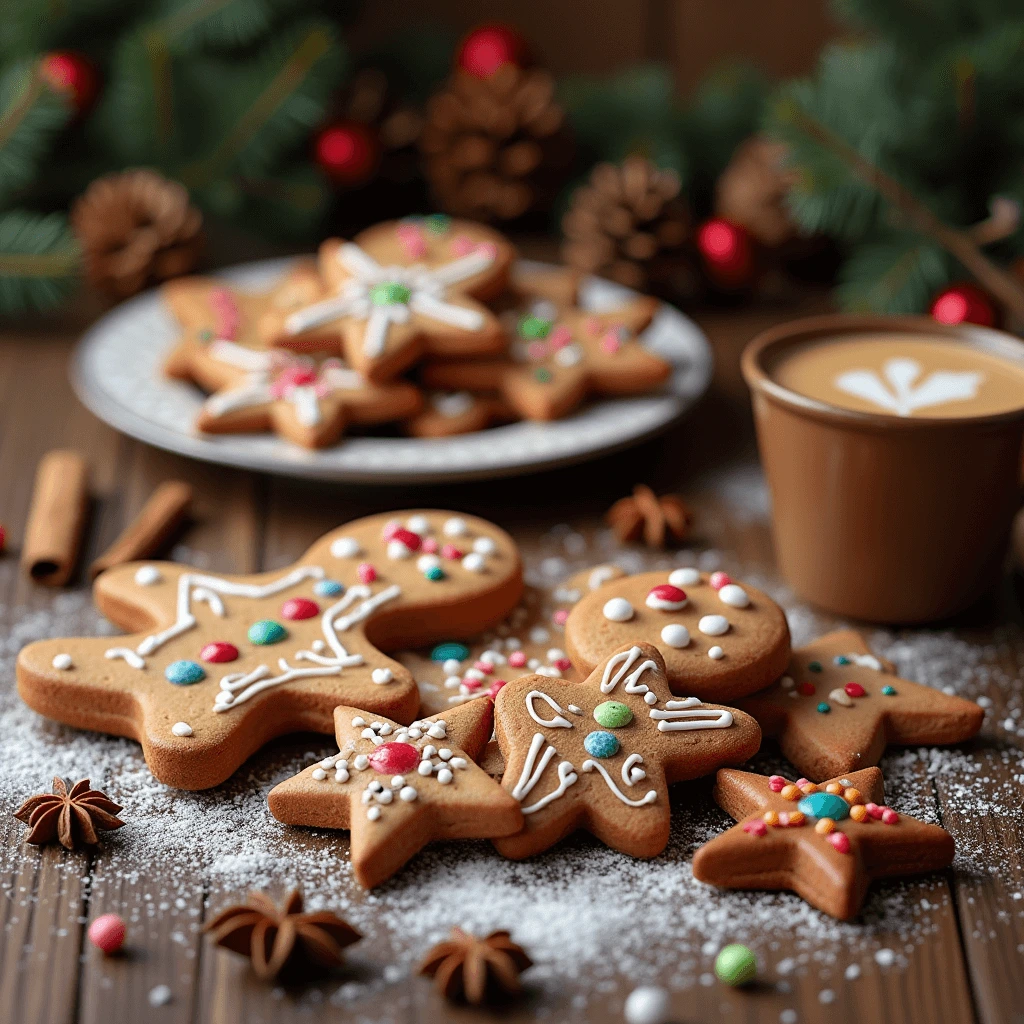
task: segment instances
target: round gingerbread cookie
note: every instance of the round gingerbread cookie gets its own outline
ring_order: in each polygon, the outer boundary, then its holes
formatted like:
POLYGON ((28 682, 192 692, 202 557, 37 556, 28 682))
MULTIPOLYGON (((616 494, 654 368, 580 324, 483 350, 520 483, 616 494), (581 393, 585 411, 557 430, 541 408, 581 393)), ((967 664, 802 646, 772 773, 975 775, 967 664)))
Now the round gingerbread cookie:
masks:
POLYGON ((566 624, 566 651, 577 670, 587 674, 612 651, 627 643, 641 641, 653 644, 662 652, 673 693, 710 700, 727 700, 747 695, 770 685, 785 671, 790 651, 790 635, 783 610, 764 593, 746 584, 733 582, 725 573, 704 574, 693 568, 680 568, 670 572, 653 572, 617 579, 588 594, 572 609, 566 624))

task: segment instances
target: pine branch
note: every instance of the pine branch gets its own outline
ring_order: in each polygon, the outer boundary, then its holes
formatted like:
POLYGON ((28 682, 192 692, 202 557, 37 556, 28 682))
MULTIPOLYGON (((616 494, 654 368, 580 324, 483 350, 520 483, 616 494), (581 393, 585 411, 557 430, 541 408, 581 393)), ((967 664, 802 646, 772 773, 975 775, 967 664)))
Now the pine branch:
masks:
POLYGON ((74 288, 79 271, 80 257, 78 246, 65 218, 58 214, 40 215, 14 209, 0 216, 0 312, 9 313, 30 309, 40 309, 56 305, 74 288))

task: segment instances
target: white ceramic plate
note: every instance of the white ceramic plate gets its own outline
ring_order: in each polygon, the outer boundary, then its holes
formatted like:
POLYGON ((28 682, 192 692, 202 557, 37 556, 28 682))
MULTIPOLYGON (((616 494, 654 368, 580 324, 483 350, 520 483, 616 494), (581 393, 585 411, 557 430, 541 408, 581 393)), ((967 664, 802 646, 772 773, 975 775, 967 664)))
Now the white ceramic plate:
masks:
MULTIPOLYGON (((123 303, 95 324, 80 341, 72 365, 72 383, 80 399, 94 414, 124 433, 158 447, 203 460, 272 473, 328 480, 373 483, 431 482, 516 475, 589 459, 636 443, 666 428, 696 402, 710 384, 713 358, 706 337, 694 323, 675 308, 663 304, 642 339, 650 349, 674 364, 674 373, 662 390, 645 396, 592 402, 572 416, 552 423, 521 422, 452 438, 352 437, 331 448, 308 452, 272 434, 203 436, 192 427, 204 397, 191 385, 164 378, 160 366, 180 331, 154 290, 123 303)), ((283 273, 290 260, 274 260, 241 265, 218 274, 241 288, 262 289, 283 273)), ((582 288, 581 304, 595 310, 614 308, 632 293, 605 280, 589 279, 582 288)))

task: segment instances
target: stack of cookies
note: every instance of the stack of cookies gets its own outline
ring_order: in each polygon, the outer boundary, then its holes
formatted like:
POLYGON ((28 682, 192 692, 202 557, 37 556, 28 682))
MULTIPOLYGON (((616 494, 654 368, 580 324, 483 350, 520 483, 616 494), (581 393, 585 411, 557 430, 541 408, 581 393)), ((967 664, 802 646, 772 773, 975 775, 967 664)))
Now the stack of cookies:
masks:
POLYGON ((210 394, 197 419, 196 429, 208 433, 274 431, 306 448, 333 446, 347 429, 395 423, 412 436, 435 437, 466 433, 516 419, 549 420, 565 417, 589 397, 642 394, 663 384, 672 366, 647 350, 638 339, 657 311, 657 301, 641 296, 610 312, 593 313, 577 306, 579 277, 566 269, 534 274, 516 266, 516 250, 505 237, 487 226, 439 214, 379 224, 346 241, 331 238, 322 244, 317 259, 300 261, 265 293, 244 292, 213 278, 183 278, 164 286, 165 300, 184 332, 164 366, 169 376, 194 382, 210 394))
POLYGON ((723 887, 791 889, 825 912, 845 919, 858 913, 870 879, 944 868, 954 853, 949 833, 886 807, 878 761, 887 743, 951 743, 973 736, 983 717, 978 706, 898 677, 852 633, 836 633, 793 653, 785 614, 767 595, 726 575, 687 568, 629 576, 603 565, 569 580, 551 593, 524 587, 520 555, 511 537, 490 522, 451 511, 410 510, 356 520, 322 538, 290 568, 253 576, 223 577, 172 563, 134 563, 111 568, 96 580, 96 603, 129 636, 43 640, 22 649, 18 661, 19 692, 30 707, 73 726, 137 738, 155 777, 172 786, 201 790, 226 780, 254 751, 281 734, 307 729, 335 735, 338 749, 269 792, 269 813, 289 824, 349 830, 352 873, 367 888, 387 880, 432 839, 490 838, 501 855, 516 859, 540 854, 581 828, 630 857, 652 858, 666 849, 671 821, 669 785, 717 772, 716 798, 738 823, 695 852, 695 877, 723 887), (734 770, 758 751, 763 732, 775 737, 801 776, 792 780, 734 770))

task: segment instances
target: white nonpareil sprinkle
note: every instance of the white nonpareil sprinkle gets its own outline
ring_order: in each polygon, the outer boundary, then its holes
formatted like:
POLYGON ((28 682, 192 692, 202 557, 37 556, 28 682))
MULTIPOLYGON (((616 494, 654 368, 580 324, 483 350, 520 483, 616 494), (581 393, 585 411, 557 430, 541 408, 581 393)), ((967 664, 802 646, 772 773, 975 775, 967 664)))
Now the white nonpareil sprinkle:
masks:
POLYGON ((633 990, 626 999, 623 1011, 627 1024, 666 1024, 671 1018, 671 1003, 669 993, 663 988, 655 986, 642 986, 633 990))
POLYGON ((172 992, 169 986, 162 984, 151 989, 148 995, 148 1000, 151 1006, 158 1007, 166 1005, 170 1003, 172 999, 172 992))

